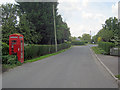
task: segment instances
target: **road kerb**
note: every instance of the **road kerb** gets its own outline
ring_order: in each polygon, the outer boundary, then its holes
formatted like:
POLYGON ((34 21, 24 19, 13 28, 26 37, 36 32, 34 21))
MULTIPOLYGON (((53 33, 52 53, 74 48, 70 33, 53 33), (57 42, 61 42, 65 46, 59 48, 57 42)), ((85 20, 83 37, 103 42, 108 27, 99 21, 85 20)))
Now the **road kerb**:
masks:
POLYGON ((95 56, 97 59, 103 66, 109 73, 115 80, 119 86, 118 80, 119 79, 115 77, 115 76, 110 70, 100 59, 94 52, 90 47, 89 45, 89 48, 93 55, 95 55, 95 56))

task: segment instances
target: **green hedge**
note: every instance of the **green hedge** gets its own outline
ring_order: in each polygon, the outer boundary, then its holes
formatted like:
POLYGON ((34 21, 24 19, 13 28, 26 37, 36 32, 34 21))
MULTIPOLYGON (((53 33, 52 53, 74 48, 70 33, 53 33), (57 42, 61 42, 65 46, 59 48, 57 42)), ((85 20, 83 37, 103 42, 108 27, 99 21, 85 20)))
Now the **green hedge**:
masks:
POLYGON ((85 42, 81 41, 72 41, 72 45, 85 45, 85 42))
POLYGON ((2 55, 8 55, 9 53, 9 45, 7 45, 7 44, 2 42, 2 55))
POLYGON ((3 42, 2 43, 1 41, 2 45, 0 48, 2 50, 2 54, 1 53, 0 55, 2 55, 2 60, 2 64, 15 64, 17 60, 17 57, 13 55, 9 55, 9 45, 3 42))
MULTIPOLYGON (((44 55, 51 53, 54 53, 55 51, 55 45, 27 45, 29 46, 25 46, 24 49, 24 60, 28 60, 31 59, 44 55)), ((64 43, 62 44, 58 44, 58 48, 57 46, 59 52, 61 50, 64 49, 68 48, 72 45, 69 43, 64 43)))
POLYGON ((114 47, 115 46, 114 43, 108 42, 99 42, 98 45, 99 48, 103 49, 106 53, 106 54, 110 54, 110 48, 114 47))

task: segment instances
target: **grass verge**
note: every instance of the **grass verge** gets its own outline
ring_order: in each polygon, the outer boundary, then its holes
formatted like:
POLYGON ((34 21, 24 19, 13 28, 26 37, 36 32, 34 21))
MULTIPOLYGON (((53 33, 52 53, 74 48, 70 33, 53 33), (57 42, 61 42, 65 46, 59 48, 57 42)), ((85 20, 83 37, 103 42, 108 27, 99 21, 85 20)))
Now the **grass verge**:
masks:
POLYGON ((120 75, 119 75, 114 76, 120 80, 120 75))
MULTIPOLYGON (((72 45, 70 48, 64 49, 54 53, 49 54, 42 56, 41 56, 37 58, 32 59, 24 61, 24 63, 33 62, 46 58, 51 56, 56 55, 60 53, 64 52, 72 47, 72 45)), ((18 66, 19 66, 23 65, 19 63, 15 64, 11 64, 13 65, 6 64, 2 64, 2 72, 5 72, 9 70, 10 69, 14 68, 18 66)))
POLYGON ((106 52, 100 48, 97 47, 99 46, 94 46, 96 47, 91 47, 93 51, 97 54, 105 54, 106 52))

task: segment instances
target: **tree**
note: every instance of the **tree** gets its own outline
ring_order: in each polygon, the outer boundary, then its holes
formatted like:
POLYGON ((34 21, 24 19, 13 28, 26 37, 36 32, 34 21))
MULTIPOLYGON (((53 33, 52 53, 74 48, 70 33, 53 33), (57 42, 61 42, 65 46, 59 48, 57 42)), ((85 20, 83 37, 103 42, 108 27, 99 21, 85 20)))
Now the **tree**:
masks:
POLYGON ((102 40, 101 37, 98 37, 97 40, 99 42, 103 41, 102 40))
POLYGON ((82 37, 82 41, 89 42, 91 42, 91 35, 89 34, 83 34, 82 37))
POLYGON ((28 18, 26 18, 28 22, 32 23, 35 28, 35 30, 33 31, 37 32, 37 36, 41 36, 40 37, 37 41, 37 44, 54 44, 55 42, 54 37, 55 39, 54 34, 54 30, 53 25, 54 27, 53 20, 53 3, 55 7, 55 16, 57 32, 57 39, 58 43, 63 43, 65 39, 66 40, 70 40, 70 32, 68 27, 66 23, 64 22, 63 21, 61 15, 58 15, 57 8, 58 3, 56 2, 33 2, 35 3, 31 2, 17 2, 20 4, 18 5, 20 8, 22 13, 27 15, 25 16, 28 18))
POLYGON ((95 35, 92 37, 92 42, 97 43, 98 37, 99 36, 95 35))
POLYGON ((78 37, 81 41, 82 37, 81 36, 78 37))
POLYGON ((33 30, 35 30, 35 26, 30 22, 28 22, 28 20, 26 18, 26 14, 21 14, 23 15, 19 15, 20 20, 17 28, 19 33, 23 35, 24 37, 24 39, 25 43, 30 44, 34 43, 35 45, 37 42, 38 37, 39 38, 40 40, 41 38, 40 34, 39 36, 36 34, 38 33, 33 30))
POLYGON ((101 29, 98 33, 98 36, 103 38, 101 39, 106 42, 110 41, 113 37, 114 35, 112 30, 105 29, 101 29))
POLYGON ((1 17, 2 19, 2 41, 8 44, 9 42, 9 35, 15 33, 17 33, 18 32, 16 28, 17 26, 17 9, 16 5, 12 4, 4 4, 6 5, 1 5, 2 13, 1 17))
POLYGON ((77 37, 72 37, 71 35, 71 41, 76 41, 77 37))
POLYGON ((119 41, 120 40, 119 35, 120 35, 119 30, 120 29, 119 26, 118 20, 115 16, 114 18, 112 17, 111 17, 105 21, 105 24, 103 24, 103 28, 97 33, 97 36, 102 38, 102 41, 109 42, 114 42, 114 43, 119 41))
POLYGON ((37 40, 35 39, 38 39, 37 33, 33 30, 35 30, 35 28, 32 23, 28 22, 26 15, 26 14, 21 13, 21 12, 18 6, 14 4, 6 4, 1 6, 2 12, 2 17, 1 15, 2 21, 2 37, 3 37, 2 41, 8 44, 9 42, 9 35, 15 33, 19 33, 23 35, 24 35, 25 44, 26 43, 36 43, 37 40), (17 19, 19 16, 19 21, 17 21, 17 19))
POLYGON ((55 16, 57 31, 57 38, 58 44, 63 43, 64 43, 65 40, 69 41, 71 36, 69 28, 67 25, 67 23, 63 21, 61 15, 58 15, 57 8, 58 3, 56 2, 22 2, 18 2, 18 4, 17 5, 13 4, 10 4, 2 5, 2 19, 3 37, 3 41, 8 43, 9 35, 15 33, 19 33, 23 35, 24 35, 24 37, 25 43, 32 44, 54 44, 55 42, 54 32, 53 15, 53 3, 55 6, 55 16), (17 21, 17 19, 19 16, 19 21, 17 21))
POLYGON ((58 43, 64 43, 64 40, 70 41, 70 35, 71 37, 70 31, 68 27, 66 22, 63 22, 61 15, 57 15, 56 19, 57 33, 57 37, 58 43))
POLYGON ((55 6, 55 15, 57 15, 57 3, 55 2, 51 3, 53 2, 17 2, 20 4, 18 5, 23 13, 25 13, 27 18, 28 22, 30 22, 35 26, 35 30, 33 31, 37 32, 38 35, 36 36, 40 36, 43 38, 39 38, 37 42, 39 44, 49 44, 54 43, 54 35, 53 20, 53 11, 52 13, 53 9, 53 3, 55 6))

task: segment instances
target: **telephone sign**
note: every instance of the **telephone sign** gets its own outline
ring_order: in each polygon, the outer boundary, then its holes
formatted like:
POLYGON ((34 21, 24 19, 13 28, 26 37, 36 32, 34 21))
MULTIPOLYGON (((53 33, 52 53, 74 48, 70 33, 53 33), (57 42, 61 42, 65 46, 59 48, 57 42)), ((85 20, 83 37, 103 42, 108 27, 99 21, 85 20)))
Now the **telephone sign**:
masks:
POLYGON ((20 61, 22 64, 24 61, 24 39, 23 35, 19 34, 13 34, 9 36, 9 54, 12 55, 17 55, 18 61, 20 61))

